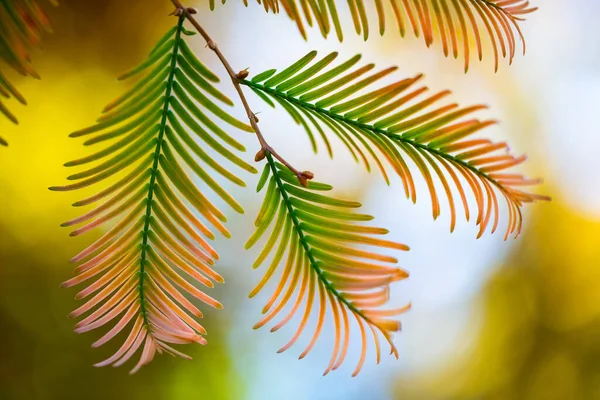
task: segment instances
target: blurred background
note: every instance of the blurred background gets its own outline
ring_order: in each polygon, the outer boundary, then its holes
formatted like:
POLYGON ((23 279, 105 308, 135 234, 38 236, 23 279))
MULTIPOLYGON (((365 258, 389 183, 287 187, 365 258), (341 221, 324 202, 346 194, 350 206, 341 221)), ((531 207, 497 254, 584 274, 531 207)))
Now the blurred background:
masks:
MULTIPOLYGON (((252 331, 252 325, 258 320, 264 297, 252 300, 246 297, 263 272, 249 268, 257 252, 242 251, 262 198, 254 192, 257 176, 248 176, 248 190, 230 188, 247 213, 229 220, 234 239, 215 242, 222 259, 217 265, 228 283, 211 292, 225 304, 225 310, 206 315, 209 345, 185 348, 194 358, 193 362, 162 356, 132 377, 123 369, 91 367, 112 349, 90 349, 94 334, 76 335, 66 315, 76 307, 75 291, 59 289, 59 284, 70 277, 73 269, 66 261, 102 232, 73 239, 58 225, 77 214, 69 205, 80 195, 50 193, 46 187, 64 183, 67 172, 62 164, 83 154, 80 141, 67 138, 68 133, 92 123, 104 105, 126 88, 113 77, 140 60, 173 21, 166 16, 172 11, 168 1, 63 0, 57 9, 48 8, 56 33, 45 38, 43 52, 34 53, 34 63, 43 80, 22 80, 10 74, 31 105, 8 104, 22 122, 17 128, 0 118, 0 130, 11 146, 0 151, 0 399, 506 399, 600 399, 600 186, 596 174, 600 167, 597 107, 600 102, 600 3, 591 1, 534 0, 533 4, 541 8, 522 24, 529 51, 494 74, 490 53, 483 63, 474 62, 468 75, 462 73, 462 61, 442 58, 440 46, 428 50, 419 39, 400 39, 392 30, 382 38, 374 34, 366 44, 348 28, 344 43, 322 39, 317 29, 309 30, 309 42, 305 42, 285 15, 273 16, 252 1, 248 8, 233 0, 209 13, 207 2, 187 2, 201 9, 198 17, 237 69, 250 68, 251 73, 286 66, 310 50, 339 51, 345 59, 359 52, 380 66, 399 65, 398 78, 425 72, 425 83, 433 90, 451 89, 460 104, 485 103, 491 108, 481 115, 502 121, 485 135, 509 141, 514 152, 528 154, 529 162, 522 168, 528 175, 545 177, 545 184, 535 190, 552 196, 553 202, 526 207, 523 236, 504 242, 498 233, 475 241, 476 227, 463 221, 451 235, 447 208, 435 223, 431 218, 428 200, 414 205, 404 199, 398 179, 388 188, 379 175, 370 176, 339 147, 334 161, 312 154, 305 134, 280 110, 272 110, 252 96, 252 108, 261 114, 261 127, 272 144, 293 163, 316 173, 319 180, 336 185, 338 195, 361 200, 379 224, 391 229, 390 239, 411 245, 411 252, 399 255, 401 264, 412 276, 393 288, 392 304, 399 306, 411 300, 413 309, 402 316, 403 330, 395 338, 401 359, 384 358, 378 367, 371 353, 360 376, 351 379, 352 361, 327 377, 320 376, 329 358, 333 331, 326 329, 314 350, 300 362, 297 348, 280 355, 275 351, 288 340, 293 326, 271 335, 267 329, 252 331)), ((202 60, 225 77, 213 55, 199 40, 193 46, 202 60)), ((251 159, 257 148, 253 138, 239 133, 251 159)), ((360 348, 351 347, 349 358, 356 361, 360 348)), ((346 8, 341 6, 341 19, 350 22, 346 8)), ((235 98, 228 84, 220 88, 235 98)), ((243 119, 240 107, 233 112, 243 119)))

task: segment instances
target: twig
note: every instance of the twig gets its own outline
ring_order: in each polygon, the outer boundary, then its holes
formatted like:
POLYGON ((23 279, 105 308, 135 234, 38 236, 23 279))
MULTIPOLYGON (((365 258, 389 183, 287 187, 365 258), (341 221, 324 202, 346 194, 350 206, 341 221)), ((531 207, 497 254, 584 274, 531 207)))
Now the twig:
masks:
POLYGON ((206 31, 193 16, 198 11, 193 8, 184 7, 179 0, 171 0, 176 8, 175 15, 179 16, 183 13, 185 13, 186 18, 194 27, 207 43, 208 48, 214 52, 226 70, 237 92, 245 110, 250 123, 256 134, 261 146, 261 147, 254 160, 259 161, 265 158, 266 154, 269 153, 289 169, 298 179, 303 186, 307 186, 308 180, 313 179, 314 175, 311 171, 301 171, 295 168, 276 152, 274 148, 270 146, 262 134, 258 125, 258 119, 251 109, 240 85, 239 80, 245 78, 248 73, 245 69, 237 74, 224 55, 206 31))

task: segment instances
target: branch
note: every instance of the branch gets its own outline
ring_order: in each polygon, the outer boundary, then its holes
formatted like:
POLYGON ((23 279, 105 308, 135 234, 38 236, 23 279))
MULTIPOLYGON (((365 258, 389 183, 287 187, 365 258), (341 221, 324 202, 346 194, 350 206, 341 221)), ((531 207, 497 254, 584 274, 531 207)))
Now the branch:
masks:
POLYGON ((208 47, 214 52, 226 70, 231 80, 234 87, 237 92, 245 110, 250 123, 255 132, 260 143, 261 147, 254 160, 259 161, 265 158, 268 152, 289 169, 298 179, 303 186, 307 186, 308 180, 313 179, 314 175, 311 171, 300 171, 294 167, 276 152, 274 148, 270 146, 261 132, 258 123, 258 119, 251 109, 240 85, 240 79, 244 79, 249 73, 245 70, 236 73, 227 59, 206 31, 192 15, 197 13, 197 9, 183 6, 179 0, 171 0, 176 9, 174 15, 179 16, 185 14, 186 19, 190 22, 206 42, 208 47))

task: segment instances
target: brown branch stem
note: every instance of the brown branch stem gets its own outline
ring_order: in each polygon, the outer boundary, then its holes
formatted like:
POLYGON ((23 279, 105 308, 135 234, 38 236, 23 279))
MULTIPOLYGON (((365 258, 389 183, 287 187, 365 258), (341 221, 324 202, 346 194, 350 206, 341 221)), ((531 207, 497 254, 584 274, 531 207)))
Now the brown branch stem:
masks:
POLYGON ((261 132, 258 123, 258 119, 251 109, 239 82, 240 79, 247 76, 247 72, 243 71, 237 74, 227 59, 207 32, 193 16, 197 11, 194 9, 183 6, 179 0, 170 0, 176 8, 175 15, 179 16, 183 13, 185 13, 186 18, 194 27, 207 43, 207 47, 214 52, 226 70, 239 97, 246 112, 249 121, 256 134, 261 146, 261 150, 256 155, 255 160, 259 161, 265 158, 267 152, 288 168, 298 179, 302 185, 307 186, 307 181, 315 176, 309 171, 300 171, 294 167, 281 156, 277 152, 274 148, 270 146, 261 132))

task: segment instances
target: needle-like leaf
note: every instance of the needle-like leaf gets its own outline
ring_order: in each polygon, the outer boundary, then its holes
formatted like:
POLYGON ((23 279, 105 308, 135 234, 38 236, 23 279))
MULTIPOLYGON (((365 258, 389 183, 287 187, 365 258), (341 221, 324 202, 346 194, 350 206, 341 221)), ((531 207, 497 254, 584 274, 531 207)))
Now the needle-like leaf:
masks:
POLYGON ((205 238, 214 239, 213 229, 230 236, 224 224, 226 217, 202 192, 209 189, 237 212, 243 212, 242 208, 214 178, 219 175, 238 185, 244 186, 244 182, 225 167, 225 159, 250 172, 257 171, 237 156, 245 148, 213 121, 218 119, 233 127, 252 132, 250 127, 234 118, 221 107, 234 104, 213 86, 219 79, 193 55, 184 38, 192 33, 183 28, 185 17, 181 16, 177 25, 163 37, 145 62, 125 73, 122 77, 140 76, 137 84, 128 92, 107 106, 97 124, 73 133, 72 137, 86 137, 89 146, 106 141, 107 146, 91 155, 66 163, 67 167, 84 166, 85 170, 69 177, 75 183, 50 189, 60 191, 78 190, 90 186, 102 188, 98 193, 75 204, 80 206, 98 203, 96 207, 82 216, 67 222, 62 226, 81 225, 71 235, 78 235, 111 222, 111 228, 99 239, 72 259, 77 263, 76 276, 62 285, 68 288, 88 281, 88 286, 77 295, 78 299, 87 298, 86 303, 70 314, 73 318, 88 314, 76 325, 75 332, 86 332, 112 323, 112 327, 94 346, 102 345, 129 326, 130 334, 115 354, 97 365, 121 365, 141 349, 141 357, 132 372, 151 361, 157 351, 181 355, 171 344, 204 343, 205 329, 196 321, 203 316, 189 296, 217 309, 222 305, 191 283, 196 282, 210 288, 224 279, 211 267, 219 256, 205 238), (189 168, 201 183, 197 183, 184 171, 189 168), (217 160, 212 153, 219 153, 223 160, 217 160))
MULTIPOLYGON (((409 30, 417 37, 422 37, 428 47, 436 41, 441 42, 444 55, 456 58, 463 53, 465 73, 469 67, 469 63, 474 48, 477 59, 482 60, 486 39, 491 45, 497 71, 500 57, 507 58, 512 62, 517 51, 517 40, 522 42, 523 54, 525 50, 525 41, 519 24, 527 14, 533 12, 538 8, 530 6, 530 0, 374 0, 379 34, 383 35, 386 31, 388 14, 393 14, 392 19, 400 36, 404 37, 409 30)), ((342 23, 339 17, 338 4, 335 0, 256 0, 262 4, 267 12, 279 13, 281 7, 291 19, 295 22, 303 37, 307 37, 305 24, 312 27, 315 23, 325 38, 334 30, 338 40, 343 41, 342 23)), ((349 0, 343 4, 348 6, 355 31, 367 40, 370 34, 368 6, 363 0, 349 0)), ((211 0, 210 5, 214 10, 215 1, 211 0)))
MULTIPOLYGON (((31 50, 39 48, 42 34, 46 32, 51 32, 51 27, 47 16, 35 0, 2 0, 0 4, 0 60, 19 73, 25 76, 40 77, 32 67, 30 54, 31 50)), ((17 125, 18 121, 12 112, 7 108, 2 99, 14 98, 22 104, 26 104, 26 100, 0 71, 0 113, 17 125)), ((6 141, 0 137, 0 145, 7 145, 6 141)), ((57 5, 56 1, 51 0, 50 4, 57 5)))
POLYGON ((423 75, 398 81, 373 90, 373 84, 389 76, 397 68, 389 68, 372 74, 373 64, 357 68, 360 57, 356 56, 334 67, 327 68, 338 55, 334 52, 311 64, 316 57, 316 51, 303 58, 302 67, 293 69, 293 73, 269 71, 271 77, 265 82, 254 79, 242 81, 270 105, 280 104, 305 131, 316 149, 316 136, 322 137, 331 155, 331 147, 326 133, 333 133, 345 146, 357 161, 361 161, 370 171, 372 159, 385 179, 390 182, 383 161, 391 165, 403 182, 405 195, 415 203, 417 198, 411 163, 425 180, 432 200, 432 211, 434 219, 440 215, 441 209, 439 190, 443 192, 449 203, 452 231, 456 222, 456 204, 459 200, 469 221, 471 214, 467 193, 472 192, 477 204, 476 223, 480 226, 479 237, 490 227, 493 233, 498 226, 500 209, 497 195, 505 199, 508 206, 509 217, 505 236, 520 233, 522 221, 521 207, 526 203, 549 198, 523 191, 523 187, 538 184, 539 180, 527 179, 511 168, 523 162, 526 157, 515 157, 510 154, 506 143, 494 143, 487 139, 472 136, 495 121, 465 118, 484 107, 480 105, 463 108, 454 103, 440 106, 440 101, 450 95, 449 90, 426 96, 427 87, 417 85, 423 75), (456 201, 455 191, 461 199, 456 201))
POLYGON ((300 309, 304 307, 299 325, 292 339, 278 351, 283 352, 293 345, 304 331, 315 304, 318 311, 318 319, 309 344, 300 355, 302 359, 314 346, 322 330, 328 312, 331 316, 335 332, 332 356, 324 374, 338 368, 346 358, 350 337, 350 320, 354 319, 361 333, 361 355, 352 376, 358 374, 364 363, 368 344, 366 328, 372 333, 378 363, 381 357, 379 339, 380 334, 389 344, 393 355, 397 358, 398 352, 392 340, 392 333, 400 330, 400 322, 393 318, 407 310, 409 306, 391 309, 380 309, 388 302, 390 284, 408 277, 407 272, 395 266, 397 261, 394 257, 384 254, 383 250, 408 250, 407 246, 376 237, 386 234, 388 230, 363 225, 361 221, 369 221, 373 217, 355 212, 360 203, 330 197, 323 193, 331 190, 331 186, 310 181, 307 188, 301 186, 295 176, 285 167, 275 162, 271 155, 267 154, 267 163, 258 187, 260 191, 266 186, 264 203, 255 222, 256 230, 245 247, 251 247, 270 230, 268 237, 253 267, 257 268, 268 263, 264 276, 251 293, 251 298, 264 288, 265 284, 280 271, 278 285, 263 309, 264 316, 255 326, 256 330, 281 315, 281 320, 270 331, 276 331, 291 320, 300 309), (287 305, 290 311, 284 312, 287 305))

